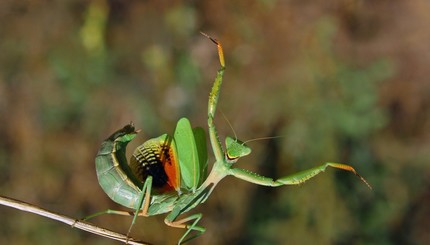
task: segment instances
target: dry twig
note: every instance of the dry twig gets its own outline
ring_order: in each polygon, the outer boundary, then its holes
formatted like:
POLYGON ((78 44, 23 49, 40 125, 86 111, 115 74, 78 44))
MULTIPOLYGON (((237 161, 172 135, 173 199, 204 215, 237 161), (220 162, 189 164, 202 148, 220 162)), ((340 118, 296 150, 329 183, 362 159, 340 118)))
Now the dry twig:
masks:
POLYGON ((145 242, 139 241, 125 235, 106 229, 97 226, 90 223, 75 219, 71 218, 67 216, 49 211, 28 203, 2 196, 0 196, 0 205, 8 206, 17 209, 27 212, 33 213, 42 216, 65 223, 73 227, 98 235, 111 239, 134 245, 139 245, 150 244, 145 242))

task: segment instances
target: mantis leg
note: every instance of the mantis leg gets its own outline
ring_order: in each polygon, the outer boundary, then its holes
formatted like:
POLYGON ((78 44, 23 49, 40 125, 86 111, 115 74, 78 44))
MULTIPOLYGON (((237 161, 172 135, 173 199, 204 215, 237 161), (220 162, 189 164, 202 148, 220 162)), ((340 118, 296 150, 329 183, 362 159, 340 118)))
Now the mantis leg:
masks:
POLYGON ((131 224, 127 233, 127 238, 130 233, 133 226, 138 216, 143 216, 147 217, 148 215, 148 209, 149 209, 152 185, 152 176, 148 176, 143 186, 141 194, 139 198, 139 201, 135 211, 133 219, 131 224))
POLYGON ((148 176, 143 186, 142 191, 138 200, 138 204, 136 207, 135 212, 116 210, 112 210, 110 209, 92 214, 82 219, 84 220, 88 220, 101 215, 108 214, 112 214, 128 216, 134 216, 131 224, 127 233, 127 237, 128 236, 138 216, 148 216, 148 211, 150 203, 151 192, 152 186, 152 176, 148 176))
POLYGON ((368 182, 355 171, 355 169, 348 165, 337 163, 325 163, 325 164, 306 170, 284 177, 274 180, 271 178, 262 176, 247 170, 235 168, 236 169, 230 169, 230 174, 238 178, 246 181, 252 183, 260 185, 267 186, 275 187, 283 185, 298 185, 314 177, 320 173, 325 171, 326 167, 331 167, 352 172, 358 177, 371 189, 372 188, 368 182))
POLYGON ((211 187, 205 188, 200 189, 195 193, 191 195, 177 201, 176 205, 173 209, 165 219, 164 222, 169 226, 177 228, 187 229, 183 235, 178 242, 178 244, 181 244, 191 240, 199 236, 205 232, 206 228, 196 225, 202 217, 201 213, 192 215, 188 217, 178 220, 176 220, 181 214, 190 210, 199 204, 205 201, 210 193, 212 189, 213 185, 211 187), (192 230, 197 232, 191 236, 187 237, 192 230))
POLYGON ((210 139, 214 154, 217 161, 221 161, 224 159, 224 155, 220 141, 215 127, 214 120, 217 105, 223 78, 225 68, 225 64, 223 52, 220 42, 204 33, 200 32, 206 37, 209 38, 212 42, 216 44, 218 49, 218 54, 221 67, 218 71, 212 88, 209 96, 208 107, 208 123, 210 139))
POLYGON ((108 210, 101 211, 85 217, 81 219, 85 221, 86 221, 98 216, 108 214, 122 215, 127 216, 133 215, 133 212, 117 210, 107 209, 108 210))
POLYGON ((175 220, 176 218, 175 216, 172 221, 170 216, 174 213, 173 212, 167 216, 165 220, 165 223, 169 226, 177 228, 182 228, 187 229, 187 230, 178 242, 178 245, 179 245, 186 242, 191 240, 199 236, 204 233, 206 229, 203 227, 197 226, 197 224, 202 217, 202 213, 196 214, 194 214, 188 217, 179 220, 175 220), (197 233, 192 236, 185 239, 192 230, 198 231, 197 232, 197 233), (188 222, 194 220, 191 224, 187 224, 188 222))

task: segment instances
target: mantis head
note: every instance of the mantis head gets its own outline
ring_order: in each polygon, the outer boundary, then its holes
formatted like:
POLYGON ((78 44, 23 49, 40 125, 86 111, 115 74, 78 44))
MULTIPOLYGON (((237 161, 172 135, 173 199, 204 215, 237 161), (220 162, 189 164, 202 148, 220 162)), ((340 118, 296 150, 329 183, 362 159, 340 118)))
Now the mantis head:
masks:
POLYGON ((226 156, 227 160, 231 163, 235 163, 240 158, 249 155, 251 152, 251 148, 250 148, 243 142, 232 138, 227 136, 225 140, 226 148, 226 156))

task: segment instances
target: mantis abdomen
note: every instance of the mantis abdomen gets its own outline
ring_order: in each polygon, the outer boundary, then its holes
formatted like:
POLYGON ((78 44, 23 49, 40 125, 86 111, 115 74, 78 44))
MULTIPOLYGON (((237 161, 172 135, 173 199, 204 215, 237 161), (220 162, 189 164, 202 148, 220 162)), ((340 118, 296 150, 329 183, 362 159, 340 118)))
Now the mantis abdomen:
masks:
POLYGON ((142 185, 132 172, 126 161, 125 150, 127 144, 135 137, 136 133, 132 124, 128 124, 123 128, 113 134, 103 142, 95 160, 97 176, 100 184, 105 193, 114 201, 122 205, 133 209, 137 208, 139 196, 141 195, 141 185, 142 185))
POLYGON ((164 193, 174 191, 180 192, 180 181, 178 161, 174 141, 166 134, 149 140, 137 147, 131 158, 129 167, 125 153, 127 144, 134 138, 137 133, 131 123, 116 132, 103 142, 95 160, 96 164, 96 170, 100 185, 109 197, 114 201, 126 207, 134 209, 139 208, 139 199, 142 195, 143 184, 149 176, 152 176, 152 183, 155 193, 164 193))

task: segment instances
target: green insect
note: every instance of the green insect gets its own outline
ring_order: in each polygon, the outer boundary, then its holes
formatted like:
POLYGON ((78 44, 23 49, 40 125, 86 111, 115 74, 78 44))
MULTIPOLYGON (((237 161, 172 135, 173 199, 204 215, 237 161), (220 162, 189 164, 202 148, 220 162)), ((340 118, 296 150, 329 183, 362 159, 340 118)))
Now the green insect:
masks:
MULTIPOLYGON (((217 45, 221 67, 218 71, 208 100, 208 120, 209 136, 213 152, 216 160, 210 173, 207 175, 207 154, 205 132, 202 128, 192 128, 188 119, 184 118, 180 119, 172 137, 166 134, 149 140, 136 148, 128 164, 126 157, 126 146, 138 133, 133 124, 129 124, 114 133, 102 143, 101 147, 96 157, 96 169, 99 183, 108 196, 114 201, 135 211, 129 232, 138 216, 149 216, 166 213, 165 222, 168 226, 187 229, 177 244, 184 243, 200 235, 205 232, 205 228, 197 225, 203 214, 193 214, 185 218, 178 219, 179 216, 191 210, 201 203, 205 202, 218 183, 225 177, 230 175, 255 184, 275 187, 285 185, 297 185, 302 183, 322 172, 328 167, 336 168, 353 172, 370 188, 372 187, 351 166, 337 163, 328 163, 275 180, 257 174, 244 169, 233 168, 233 164, 237 162, 240 158, 250 154, 251 150, 245 143, 226 136, 225 151, 222 146, 214 123, 214 119, 225 67, 223 52, 220 42, 203 33, 201 33, 217 45)), ((125 211, 107 210, 87 217, 87 219, 103 214, 110 213, 124 215, 131 215, 125 211)))

